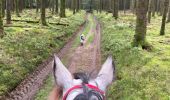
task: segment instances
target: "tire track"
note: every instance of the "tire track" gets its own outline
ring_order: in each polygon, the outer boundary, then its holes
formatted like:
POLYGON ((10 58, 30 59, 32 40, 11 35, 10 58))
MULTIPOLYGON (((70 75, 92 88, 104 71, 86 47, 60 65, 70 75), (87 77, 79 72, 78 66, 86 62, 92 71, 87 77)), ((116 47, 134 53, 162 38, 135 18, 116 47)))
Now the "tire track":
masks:
MULTIPOLYGON (((35 71, 31 74, 18 85, 13 91, 9 93, 6 97, 2 98, 2 100, 33 100, 33 98, 34 96, 41 87, 43 85, 44 81, 52 70, 52 66, 51 68, 53 61, 53 56, 50 57, 39 66, 37 67, 36 71, 35 71)), ((61 59, 66 52, 67 54, 67 52, 70 48, 73 43, 73 41, 81 31, 82 31, 85 24, 85 21, 73 35, 66 43, 66 44, 57 54, 61 59)))

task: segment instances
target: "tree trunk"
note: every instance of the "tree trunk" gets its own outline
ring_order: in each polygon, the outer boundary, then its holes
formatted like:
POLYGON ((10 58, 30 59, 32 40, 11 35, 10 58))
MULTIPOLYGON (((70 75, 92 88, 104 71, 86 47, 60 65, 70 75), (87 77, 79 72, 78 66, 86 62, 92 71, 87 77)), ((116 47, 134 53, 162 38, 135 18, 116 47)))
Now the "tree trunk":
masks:
POLYGON ((164 3, 164 9, 162 19, 162 23, 160 33, 160 35, 165 35, 165 27, 167 14, 168 10, 169 0, 165 0, 164 3))
POLYGON ((6 22, 7 24, 11 24, 11 2, 10 1, 12 0, 6 0, 6 22))
POLYGON ((50 5, 52 10, 52 14, 54 14, 54 10, 55 6, 54 3, 55 5, 55 1, 53 0, 51 0, 50 5))
POLYGON ((33 6, 33 0, 29 0, 30 7, 32 10, 33 6))
POLYGON ((156 0, 151 1, 153 2, 152 11, 152 17, 155 17, 156 6, 157 4, 156 5, 156 0))
POLYGON ((124 7, 124 14, 126 14, 126 7, 127 3, 126 0, 123 1, 124 7))
POLYGON ((72 0, 72 4, 73 14, 77 13, 76 12, 76 0, 72 0))
POLYGON ((152 6, 152 1, 154 0, 149 0, 149 4, 148 11, 148 23, 150 23, 151 19, 152 6))
POLYGON ((119 0, 113 0, 113 16, 116 20, 118 18, 118 14, 119 6, 119 0))
POLYGON ((134 39, 134 44, 133 42, 134 46, 139 46, 139 45, 143 46, 145 42, 146 34, 147 26, 146 28, 147 24, 147 16, 146 18, 147 10, 148 2, 145 1, 147 0, 138 0, 137 4, 136 13, 137 16, 136 21, 136 27, 134 39))
POLYGON ((39 0, 36 0, 36 13, 40 12, 39 11, 39 7, 40 3, 39 0))
POLYGON ((45 4, 46 0, 41 0, 41 24, 44 25, 48 25, 46 24, 45 11, 45 7, 46 9, 45 4))
POLYGON ((167 22, 170 22, 170 0, 169 2, 169 6, 168 17, 167 22))
POLYGON ((60 0, 61 5, 60 6, 60 16, 61 18, 66 17, 65 12, 65 0, 60 0))
POLYGON ((159 7, 160 11, 160 15, 162 16, 164 11, 164 4, 165 0, 160 0, 160 9, 159 7))
POLYGON ((2 7, 1 5, 2 11, 2 16, 4 19, 5 13, 5 0, 0 1, 2 2, 2 7))
POLYGON ((2 12, 2 5, 3 7, 2 2, 0 2, 0 38, 3 37, 4 33, 3 29, 4 31, 3 27, 3 23, 2 12))
POLYGON ((160 5, 159 0, 156 0, 156 9, 157 15, 158 13, 160 9, 159 10, 160 6, 159 8, 160 5))
POLYGON ((58 14, 58 0, 55 0, 55 13, 58 14))
POLYGON ((26 1, 22 0, 19 0, 19 8, 18 8, 20 13, 22 13, 22 11, 24 7, 24 2, 26 1))
POLYGON ((14 0, 10 0, 10 9, 13 13, 15 10, 15 4, 14 0))
POLYGON ((100 5, 99 10, 100 14, 102 11, 102 0, 99 1, 99 7, 100 5))
POLYGON ((15 0, 15 12, 18 18, 19 16, 20 18, 19 12, 19 8, 18 7, 19 1, 17 0, 15 0))
POLYGON ((79 10, 79 0, 76 0, 76 12, 80 11, 79 10))
POLYGON ((136 6, 137 0, 131 0, 130 7, 131 10, 133 14, 136 14, 136 6))

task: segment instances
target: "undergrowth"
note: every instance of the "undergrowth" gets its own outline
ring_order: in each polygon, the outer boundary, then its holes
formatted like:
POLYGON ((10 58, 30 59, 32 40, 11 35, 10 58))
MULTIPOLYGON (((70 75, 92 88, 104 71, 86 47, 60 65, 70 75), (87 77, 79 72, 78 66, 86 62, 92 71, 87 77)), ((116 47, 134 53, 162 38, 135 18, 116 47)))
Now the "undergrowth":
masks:
MULTIPOLYGON (((33 72, 38 65, 44 60, 48 58, 53 52, 59 50, 70 37, 79 26, 80 25, 84 22, 84 18, 83 18, 85 13, 83 12, 78 13, 73 16, 71 11, 67 11, 67 18, 55 19, 56 15, 52 16, 51 21, 56 22, 60 20, 60 23, 64 23, 67 22, 68 26, 62 25, 48 24, 48 26, 41 26, 39 23, 35 24, 28 23, 24 22, 12 22, 12 24, 8 27, 4 27, 6 35, 0 40, 0 91, 0 96, 1 96, 14 89, 29 73, 33 72)), ((22 16, 18 18, 14 16, 14 18, 21 20, 27 20, 28 16, 27 15, 29 14, 24 12, 28 12, 31 14, 31 19, 35 19, 33 18, 32 17, 37 17, 37 16, 34 12, 27 10, 28 11, 23 11, 22 16)))
POLYGON ((160 24, 161 17, 157 16, 156 17, 152 19, 151 24, 148 25, 147 38, 147 42, 154 47, 151 51, 146 51, 144 50, 140 47, 132 47, 131 42, 132 44, 134 36, 135 28, 135 18, 133 14, 120 15, 120 17, 117 21, 112 18, 112 14, 107 14, 107 16, 104 12, 101 14, 96 14, 96 15, 103 25, 102 30, 103 28, 102 37, 102 50, 103 58, 107 58, 107 55, 112 54, 114 58, 114 60, 116 64, 116 80, 111 86, 108 92, 107 96, 108 100, 169 100, 170 98, 170 42, 170 24, 169 22, 166 26, 166 35, 164 36, 159 36, 159 31, 161 23, 160 24))

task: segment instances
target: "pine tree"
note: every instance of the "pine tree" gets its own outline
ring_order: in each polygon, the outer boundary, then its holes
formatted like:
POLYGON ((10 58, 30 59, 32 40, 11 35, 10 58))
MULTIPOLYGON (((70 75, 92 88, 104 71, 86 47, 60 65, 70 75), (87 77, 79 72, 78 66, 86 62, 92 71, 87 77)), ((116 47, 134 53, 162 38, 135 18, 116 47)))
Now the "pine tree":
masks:
POLYGON ((168 15, 167 22, 170 22, 170 0, 169 2, 169 8, 168 15))
POLYGON ((6 18, 7 16, 6 20, 7 18, 6 22, 7 24, 11 24, 11 0, 6 0, 7 5, 6 6, 6 18))
POLYGON ((0 2, 0 37, 3 37, 4 34, 3 29, 3 24, 2 11, 2 2, 0 2))
POLYGON ((134 39, 134 44, 133 42, 134 46, 141 46, 139 45, 144 46, 145 44, 146 33, 147 27, 146 28, 147 25, 147 19, 146 14, 147 16, 147 10, 148 2, 145 1, 147 0, 139 0, 137 1, 136 16, 137 14, 136 23, 136 27, 134 39))
POLYGON ((45 4, 46 0, 41 0, 41 24, 43 25, 47 25, 46 21, 45 12, 45 8, 46 10, 45 4))
POLYGON ((113 0, 113 16, 116 20, 118 18, 118 14, 119 6, 119 0, 113 0))
POLYGON ((160 33, 160 35, 165 35, 165 27, 167 14, 168 10, 169 0, 165 0, 164 5, 164 9, 162 19, 162 23, 160 33))
POLYGON ((66 17, 65 12, 65 0, 60 0, 61 5, 60 6, 60 17, 63 17, 61 18, 66 17))

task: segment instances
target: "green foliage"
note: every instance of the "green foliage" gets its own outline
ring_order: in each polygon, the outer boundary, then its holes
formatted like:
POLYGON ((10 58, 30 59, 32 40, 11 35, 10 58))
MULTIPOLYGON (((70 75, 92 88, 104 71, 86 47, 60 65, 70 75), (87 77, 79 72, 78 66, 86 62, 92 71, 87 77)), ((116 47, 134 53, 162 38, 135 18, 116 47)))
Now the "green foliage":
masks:
MULTIPOLYGON (((55 80, 51 77, 53 77, 51 74, 50 76, 46 81, 44 85, 40 90, 35 97, 35 100, 47 100, 47 97, 50 95, 48 94, 52 91, 53 85, 56 83, 52 82, 55 80)), ((87 35, 90 29, 91 25, 95 26, 94 25, 93 22, 94 20, 92 15, 89 15, 87 21, 89 22, 87 23, 86 24, 82 33, 85 33, 83 34, 87 35)), ((70 49, 69 49, 68 53, 71 54, 76 51, 74 50, 77 49, 77 48, 80 44, 80 38, 78 35, 73 42, 73 44, 72 44, 70 49)), ((65 55, 62 59, 61 59, 64 64, 67 65, 69 64, 69 57, 65 55)), ((94 35, 94 34, 90 36, 88 40, 89 43, 93 41, 94 35)))
POLYGON ((53 82, 54 78, 53 80, 53 75, 50 75, 46 81, 45 80, 45 84, 42 89, 40 89, 39 93, 36 95, 35 100, 48 100, 48 96, 50 92, 51 92, 54 87, 54 80, 53 82))
POLYGON ((83 20, 84 12, 80 12, 73 16, 67 17, 69 18, 60 19, 61 23, 66 20, 69 25, 70 26, 54 25, 42 26, 37 23, 38 24, 34 24, 19 22, 15 22, 11 25, 16 26, 20 26, 18 27, 5 27, 5 29, 4 29, 7 34, 4 38, 0 40, 0 91, 0 95, 3 95, 8 92, 14 88, 30 73, 44 60, 48 58, 52 53, 53 52, 59 50, 64 44, 72 34, 79 26, 79 25, 83 23, 84 19, 83 20))
POLYGON ((97 14, 99 20, 103 22, 102 47, 101 45, 102 49, 103 57, 107 57, 108 54, 112 54, 115 59, 116 65, 116 79, 117 79, 113 84, 109 90, 107 96, 108 96, 108 100, 115 100, 113 99, 120 100, 169 100, 170 98, 170 77, 169 72, 170 74, 170 67, 169 69, 170 63, 170 46, 168 40, 169 42, 170 36, 169 34, 170 30, 170 24, 167 24, 167 30, 166 28, 167 35, 163 37, 159 36, 160 22, 160 17, 156 17, 151 23, 148 27, 147 38, 148 43, 152 45, 153 46, 153 50, 148 52, 149 51, 142 50, 141 47, 132 47, 131 43, 132 43, 134 37, 134 33, 135 19, 132 15, 121 16, 119 20, 115 21, 110 14, 107 15, 103 13, 101 14, 97 14))

